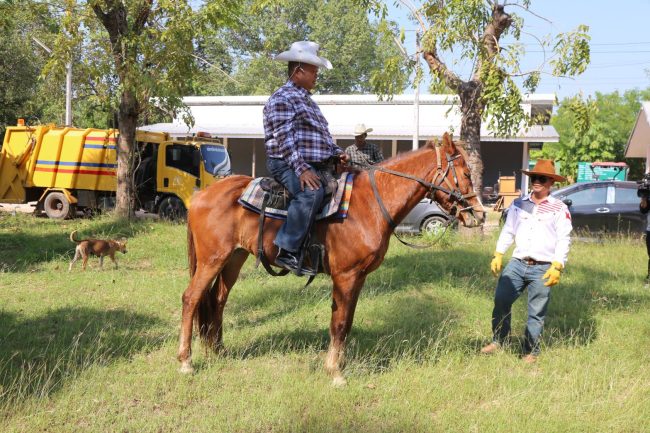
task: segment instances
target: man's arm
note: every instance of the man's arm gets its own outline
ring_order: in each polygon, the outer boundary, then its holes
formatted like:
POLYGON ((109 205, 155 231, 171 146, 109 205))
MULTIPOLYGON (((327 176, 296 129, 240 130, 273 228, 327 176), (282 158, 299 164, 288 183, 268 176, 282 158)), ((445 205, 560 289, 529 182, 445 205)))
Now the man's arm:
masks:
POLYGON ((497 253, 504 254, 509 248, 512 244, 514 240, 515 236, 515 231, 517 215, 517 211, 515 207, 513 202, 508 209, 506 220, 498 239, 495 250, 497 253))
POLYGON ((641 198, 640 205, 639 207, 642 214, 647 214, 650 209, 650 206, 648 206, 648 196, 644 195, 641 198))
POLYGON ((555 223, 557 239, 553 261, 559 263, 564 267, 568 256, 570 245, 570 234, 572 230, 572 223, 569 210, 564 206, 562 210, 557 213, 555 223))
POLYGON ((384 157, 381 149, 379 145, 374 145, 375 154, 373 155, 375 164, 383 161, 384 159, 384 157))
POLYGON ((296 113, 294 106, 285 97, 276 97, 269 101, 268 111, 270 114, 270 122, 272 126, 273 137, 277 141, 282 157, 290 166, 299 177, 307 170, 311 167, 306 163, 296 148, 296 144, 294 138, 294 121, 296 113))

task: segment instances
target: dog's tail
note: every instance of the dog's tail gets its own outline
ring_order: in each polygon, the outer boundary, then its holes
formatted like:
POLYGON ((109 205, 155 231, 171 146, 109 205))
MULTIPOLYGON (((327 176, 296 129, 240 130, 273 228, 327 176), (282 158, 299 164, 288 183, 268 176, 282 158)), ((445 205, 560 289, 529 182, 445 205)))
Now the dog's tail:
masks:
POLYGON ((70 239, 72 242, 79 243, 80 241, 75 239, 75 235, 77 232, 77 230, 74 230, 70 235, 70 239))

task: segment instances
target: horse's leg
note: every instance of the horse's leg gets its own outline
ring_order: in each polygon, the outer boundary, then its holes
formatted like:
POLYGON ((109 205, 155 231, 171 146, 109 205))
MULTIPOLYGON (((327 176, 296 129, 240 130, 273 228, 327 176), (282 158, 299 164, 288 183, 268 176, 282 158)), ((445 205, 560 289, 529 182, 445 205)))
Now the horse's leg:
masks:
POLYGON ((344 386, 346 382, 341 370, 344 362, 345 350, 345 340, 351 328, 359 294, 367 276, 360 274, 334 275, 332 277, 334 283, 333 292, 332 313, 330 327, 330 342, 325 367, 328 372, 333 378, 333 386, 344 386))
POLYGON ((214 341, 208 342, 214 350, 219 351, 223 349, 223 314, 229 294, 238 277, 242 267, 249 255, 248 251, 240 249, 234 252, 230 259, 226 264, 214 284, 213 288, 217 297, 217 305, 212 324, 216 332, 214 336, 214 341))
POLYGON ((199 263, 187 289, 185 291, 182 297, 183 302, 181 328, 178 356, 178 359, 181 363, 180 371, 183 373, 189 373, 194 372, 191 363, 191 344, 193 320, 197 309, 197 305, 204 293, 219 273, 223 266, 223 262, 216 264, 207 265, 199 263))

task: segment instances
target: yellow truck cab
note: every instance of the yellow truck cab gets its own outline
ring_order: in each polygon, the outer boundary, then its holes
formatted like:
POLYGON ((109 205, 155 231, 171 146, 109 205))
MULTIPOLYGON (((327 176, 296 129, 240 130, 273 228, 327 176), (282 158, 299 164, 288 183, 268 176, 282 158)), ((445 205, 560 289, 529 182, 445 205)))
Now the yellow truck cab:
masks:
MULTIPOLYGON (((116 149, 118 130, 83 129, 45 125, 30 127, 19 122, 19 126, 7 128, 0 156, 0 202, 15 203, 36 203, 36 212, 43 212, 51 218, 62 219, 73 215, 77 211, 92 212, 113 207, 115 202, 117 158, 116 149)), ((191 137, 171 139, 167 133, 137 131, 134 179, 138 208, 157 213, 164 218, 183 218, 190 204, 190 200, 194 192, 207 186, 230 173, 230 159, 227 150, 220 141, 200 133, 191 137)))

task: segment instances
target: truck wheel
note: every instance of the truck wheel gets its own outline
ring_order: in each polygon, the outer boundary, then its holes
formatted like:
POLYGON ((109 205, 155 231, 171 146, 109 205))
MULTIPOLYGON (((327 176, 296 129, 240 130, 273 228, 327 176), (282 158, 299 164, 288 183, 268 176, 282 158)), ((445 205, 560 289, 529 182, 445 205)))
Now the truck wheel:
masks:
POLYGON ((173 221, 178 220, 184 220, 186 217, 187 211, 183 203, 179 198, 171 196, 163 199, 159 207, 158 213, 161 219, 169 220, 173 221))
POLYGON ((421 225, 421 233, 423 234, 427 233, 435 235, 439 235, 445 230, 447 223, 444 217, 438 216, 430 216, 423 221, 421 225))
POLYGON ((44 210, 47 216, 52 219, 64 219, 73 215, 74 213, 75 206, 70 204, 70 203, 64 194, 59 192, 52 192, 45 197, 44 204, 44 210))

